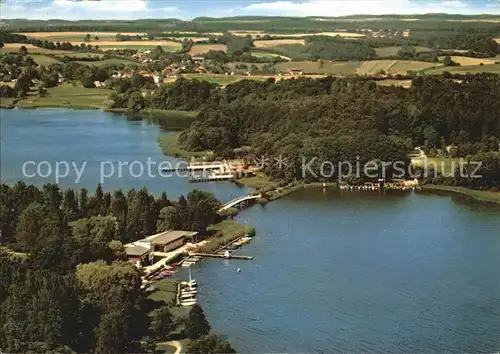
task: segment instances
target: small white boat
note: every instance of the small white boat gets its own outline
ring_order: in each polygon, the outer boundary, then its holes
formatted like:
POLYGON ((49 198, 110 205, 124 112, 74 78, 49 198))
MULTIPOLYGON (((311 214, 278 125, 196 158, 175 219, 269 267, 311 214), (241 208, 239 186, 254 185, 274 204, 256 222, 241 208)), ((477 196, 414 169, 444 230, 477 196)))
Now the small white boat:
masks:
POLYGON ((182 264, 182 267, 189 267, 195 264, 194 262, 186 261, 185 260, 182 264))
POLYGON ((181 294, 181 301, 186 301, 190 299, 195 299, 196 297, 196 293, 192 294, 181 294))
POLYGON ((197 293, 197 289, 191 288, 181 289, 181 294, 195 294, 197 293))
POLYGON ((196 304, 197 302, 197 300, 195 299, 187 301, 181 301, 181 305, 184 306, 192 306, 196 304))

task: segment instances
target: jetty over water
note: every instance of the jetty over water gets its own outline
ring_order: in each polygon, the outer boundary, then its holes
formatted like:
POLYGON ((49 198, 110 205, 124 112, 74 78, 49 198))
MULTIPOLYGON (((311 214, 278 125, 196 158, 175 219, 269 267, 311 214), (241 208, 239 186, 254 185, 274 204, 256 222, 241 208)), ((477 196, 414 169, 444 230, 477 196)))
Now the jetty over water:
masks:
POLYGON ((253 256, 233 255, 231 254, 227 256, 218 254, 202 253, 190 253, 190 256, 203 257, 217 258, 230 259, 236 259, 249 260, 253 260, 253 256))
POLYGON ((243 196, 235 198, 228 202, 223 205, 217 212, 221 212, 228 209, 240 204, 245 203, 249 201, 258 199, 262 197, 261 194, 257 194, 259 195, 251 195, 243 196))

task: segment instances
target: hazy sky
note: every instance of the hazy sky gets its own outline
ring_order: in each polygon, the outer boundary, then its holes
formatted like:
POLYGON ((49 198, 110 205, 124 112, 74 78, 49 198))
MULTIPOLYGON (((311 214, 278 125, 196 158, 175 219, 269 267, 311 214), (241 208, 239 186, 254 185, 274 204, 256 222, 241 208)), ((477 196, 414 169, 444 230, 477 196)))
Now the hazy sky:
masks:
POLYGON ((321 0, 226 0, 222 1, 204 0, 103 0, 99 1, 91 0, 0 0, 0 18, 60 19, 126 19, 149 18, 174 18, 189 19, 199 16, 211 16, 215 17, 257 15, 316 16, 339 16, 357 14, 418 14, 436 12, 455 14, 500 14, 500 0, 331 0, 327 1, 321 0))

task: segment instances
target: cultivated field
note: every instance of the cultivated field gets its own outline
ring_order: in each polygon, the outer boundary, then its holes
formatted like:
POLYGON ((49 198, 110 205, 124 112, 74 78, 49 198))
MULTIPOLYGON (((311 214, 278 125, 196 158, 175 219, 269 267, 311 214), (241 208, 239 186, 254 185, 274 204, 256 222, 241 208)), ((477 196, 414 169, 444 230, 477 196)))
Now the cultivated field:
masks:
POLYGON ((444 72, 448 72, 452 74, 464 74, 471 73, 471 74, 484 72, 500 74, 500 64, 491 64, 487 65, 474 65, 468 66, 442 67, 425 70, 425 74, 440 74, 444 72))
POLYGON ((192 56, 200 55, 206 53, 211 50, 218 51, 222 51, 226 52, 227 50, 227 46, 223 44, 196 44, 190 49, 189 54, 192 56))
POLYGON ((361 33, 351 32, 344 32, 340 31, 342 32, 327 32, 309 33, 287 34, 269 34, 273 36, 292 37, 296 37, 315 36, 331 36, 333 37, 338 36, 346 38, 358 38, 365 37, 365 35, 361 33))
POLYGON ((402 87, 407 88, 411 87, 412 80, 395 80, 389 79, 387 80, 383 80, 375 81, 377 85, 382 86, 398 86, 402 87))
POLYGON ((419 71, 438 66, 434 63, 432 63, 417 61, 389 60, 373 60, 371 61, 364 61, 356 72, 357 74, 362 75, 368 75, 377 74, 383 71, 386 73, 395 75, 396 74, 405 74, 409 71, 419 71))
POLYGON ((243 31, 228 31, 232 34, 238 36, 245 36, 249 35, 253 37, 260 35, 261 36, 265 34, 264 31, 256 30, 254 31, 250 30, 247 30, 243 31))
POLYGON ((123 35, 146 35, 145 33, 131 32, 29 32, 20 34, 33 38, 47 39, 52 38, 61 38, 74 37, 78 36, 83 38, 86 34, 90 34, 93 39, 95 36, 102 37, 106 37, 115 36, 119 33, 123 35))
POLYGON ((0 49, 0 52, 4 52, 4 53, 8 52, 12 53, 15 52, 19 52, 20 47, 24 45, 27 49, 28 50, 28 54, 33 53, 51 54, 62 55, 67 54, 65 55, 73 54, 75 53, 71 51, 57 50, 51 50, 38 47, 35 46, 30 44, 16 43, 5 43, 3 48, 0 49))
POLYGON ((332 62, 324 61, 322 65, 320 62, 310 61, 292 61, 288 62, 278 63, 272 67, 278 72, 288 73, 292 69, 299 69, 305 73, 331 74, 336 75, 350 75, 355 73, 356 69, 360 67, 360 62, 353 61, 339 62, 332 62))
POLYGON ((33 59, 38 65, 42 65, 47 66, 53 64, 60 63, 60 61, 52 57, 46 55, 40 54, 36 54, 34 55, 30 55, 33 59))
MULTIPOLYGON (((487 58, 475 58, 459 56, 450 56, 451 60, 461 65, 462 66, 467 66, 480 65, 495 64, 495 59, 487 58)), ((444 58, 444 56, 438 58, 441 62, 444 58)))
POLYGON ((260 76, 252 76, 232 75, 206 74, 186 73, 181 76, 192 79, 196 79, 202 81, 207 81, 211 83, 214 83, 219 85, 224 86, 243 80, 254 80, 263 81, 268 77, 260 76))
MULTIPOLYGON (((375 48, 376 55, 380 57, 396 56, 399 51, 402 47, 400 46, 389 46, 391 47, 387 47, 375 48)), ((422 47, 416 46, 418 47, 414 47, 417 53, 428 51, 431 51, 431 48, 426 47, 422 47)))
POLYGON ((252 50, 251 52, 252 56, 266 58, 281 58, 287 60, 292 60, 291 58, 281 55, 273 53, 264 52, 256 51, 252 50))
POLYGON ((165 38, 173 40, 179 40, 181 41, 185 39, 191 40, 196 43, 199 42, 208 41, 209 39, 209 37, 173 37, 165 36, 165 38))
POLYGON ((260 40, 254 41, 254 46, 257 48, 272 48, 283 45, 304 45, 306 40, 302 39, 278 39, 276 40, 260 40))
MULTIPOLYGON (((166 40, 142 40, 126 41, 104 40, 93 40, 85 43, 95 46, 97 45, 101 48, 153 48, 157 46, 161 46, 165 50, 177 50, 181 48, 181 44, 177 42, 166 40)), ((74 45, 78 45, 85 42, 81 41, 70 41, 74 45)))

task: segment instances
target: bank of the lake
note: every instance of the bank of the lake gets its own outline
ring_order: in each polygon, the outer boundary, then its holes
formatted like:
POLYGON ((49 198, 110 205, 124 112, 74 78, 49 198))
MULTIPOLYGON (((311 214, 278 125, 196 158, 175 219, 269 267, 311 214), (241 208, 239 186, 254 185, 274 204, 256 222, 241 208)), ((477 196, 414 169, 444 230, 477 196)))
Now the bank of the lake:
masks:
POLYGON ((485 191, 479 190, 475 190, 468 188, 456 186, 438 185, 431 184, 427 184, 422 186, 422 191, 432 193, 439 193, 458 194, 474 200, 479 202, 491 204, 496 204, 500 205, 500 192, 485 191))

